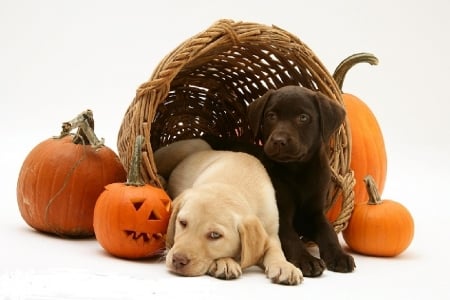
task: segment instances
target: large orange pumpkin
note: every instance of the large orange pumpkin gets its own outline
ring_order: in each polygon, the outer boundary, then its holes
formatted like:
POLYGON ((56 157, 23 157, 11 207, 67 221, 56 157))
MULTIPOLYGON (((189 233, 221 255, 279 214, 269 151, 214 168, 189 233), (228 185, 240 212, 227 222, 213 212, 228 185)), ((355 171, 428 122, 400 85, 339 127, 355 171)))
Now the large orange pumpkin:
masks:
MULTIPOLYGON (((383 192, 387 171, 387 158, 385 145, 383 135, 377 119, 367 104, 357 97, 348 93, 343 93, 342 96, 350 128, 351 136, 351 148, 350 167, 354 172, 355 181, 354 194, 354 203, 366 202, 366 192, 364 183, 364 179, 368 174, 372 175, 377 185, 377 189, 382 193, 383 192)), ((341 90, 346 73, 354 65, 361 62, 367 62, 373 65, 378 63, 377 58, 371 54, 365 53, 359 53, 346 58, 336 69, 333 76, 341 90)), ((342 199, 338 198, 337 200, 327 213, 328 219, 333 222, 338 217, 341 210, 342 203, 342 199)))
POLYGON ((137 136, 133 158, 128 175, 127 182, 120 182, 107 185, 104 192, 98 197, 94 212, 94 228, 96 237, 101 246, 109 253, 118 257, 132 259, 144 258, 160 254, 165 246, 165 237, 171 210, 171 200, 164 190, 143 182, 140 175, 141 159, 142 136, 137 136))
POLYGON ((366 176, 365 181, 369 200, 365 203, 360 202, 356 204, 347 228, 343 232, 343 237, 348 246, 356 252, 363 254, 375 256, 385 256, 389 257, 398 255, 408 248, 414 236, 414 222, 412 216, 405 206, 398 202, 391 200, 381 200, 378 190, 372 176, 366 176))
POLYGON ((87 110, 71 121, 63 123, 63 130, 61 136, 45 140, 33 148, 24 161, 18 177, 17 188, 17 200, 20 212, 27 224, 37 230, 66 237, 85 237, 94 235, 93 224, 93 213, 96 200, 107 184, 126 179, 126 173, 117 155, 96 138, 92 128, 93 124, 92 111, 87 110), (74 136, 69 134, 71 129, 79 127, 78 133, 74 136))

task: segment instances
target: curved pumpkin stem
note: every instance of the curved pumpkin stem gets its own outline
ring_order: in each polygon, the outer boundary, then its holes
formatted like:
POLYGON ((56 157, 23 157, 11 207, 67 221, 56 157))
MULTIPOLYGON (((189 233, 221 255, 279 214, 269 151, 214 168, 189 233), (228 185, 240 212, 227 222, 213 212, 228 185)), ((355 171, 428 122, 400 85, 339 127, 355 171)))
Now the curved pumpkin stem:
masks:
POLYGON ((378 190, 374 179, 371 175, 367 175, 364 179, 364 181, 369 198, 368 203, 370 205, 377 205, 382 203, 381 197, 378 190))
POLYGON ((355 65, 359 63, 364 62, 368 63, 372 65, 378 65, 378 59, 373 54, 367 53, 358 53, 350 56, 345 59, 338 65, 333 74, 333 77, 342 93, 343 82, 346 75, 349 70, 355 65))
POLYGON ((55 138, 61 138, 70 134, 70 131, 74 129, 74 128, 78 128, 77 132, 72 141, 76 144, 81 144, 90 145, 95 148, 102 147, 104 144, 104 139, 98 139, 94 131, 94 123, 93 114, 92 110, 88 109, 77 115, 73 120, 67 122, 63 122, 62 127, 61 135, 55 138))
POLYGON ((144 137, 142 135, 138 135, 136 138, 134 147, 133 152, 132 160, 131 161, 129 171, 128 173, 126 185, 137 186, 141 186, 145 185, 140 172, 141 167, 142 145, 144 141, 144 137))

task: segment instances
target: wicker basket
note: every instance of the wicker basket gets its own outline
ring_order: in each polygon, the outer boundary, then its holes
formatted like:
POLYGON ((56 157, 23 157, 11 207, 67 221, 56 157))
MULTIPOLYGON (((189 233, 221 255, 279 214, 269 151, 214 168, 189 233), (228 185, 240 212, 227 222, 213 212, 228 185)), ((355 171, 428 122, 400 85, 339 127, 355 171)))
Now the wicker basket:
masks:
MULTIPOLYGON (((152 150, 177 140, 199 136, 205 132, 226 136, 235 136, 254 143, 246 117, 246 108, 248 104, 265 93, 269 89, 275 89, 287 85, 299 85, 315 90, 319 90, 342 105, 341 93, 335 81, 312 51, 295 36, 277 27, 245 22, 236 22, 229 20, 219 20, 206 30, 185 41, 165 57, 157 67, 150 79, 139 87, 135 97, 126 112, 118 136, 118 151, 123 164, 127 169, 130 163, 134 141, 137 135, 142 135, 147 139, 143 151, 143 164, 141 172, 146 181, 161 187, 153 159, 152 150)), ((353 189, 354 183, 353 172, 349 169, 350 149, 350 137, 348 124, 343 124, 333 137, 329 148, 330 162, 333 173, 333 182, 329 190, 327 208, 339 198, 342 203, 342 211, 333 225, 337 233, 345 228, 353 207, 353 189)))

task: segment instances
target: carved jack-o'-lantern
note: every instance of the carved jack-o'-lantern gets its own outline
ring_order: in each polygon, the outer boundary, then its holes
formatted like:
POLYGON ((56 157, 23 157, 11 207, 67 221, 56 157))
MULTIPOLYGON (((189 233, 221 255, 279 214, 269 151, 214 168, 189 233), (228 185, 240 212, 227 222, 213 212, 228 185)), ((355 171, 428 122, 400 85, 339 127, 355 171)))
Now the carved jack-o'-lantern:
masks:
POLYGON ((97 200, 94 211, 94 231, 97 239, 103 248, 111 254, 119 257, 132 259, 148 257, 159 254, 164 247, 167 228, 171 210, 171 200, 164 190, 142 182, 140 175, 140 162, 142 138, 140 135, 136 141, 135 152, 126 183, 115 183, 107 185, 97 200))

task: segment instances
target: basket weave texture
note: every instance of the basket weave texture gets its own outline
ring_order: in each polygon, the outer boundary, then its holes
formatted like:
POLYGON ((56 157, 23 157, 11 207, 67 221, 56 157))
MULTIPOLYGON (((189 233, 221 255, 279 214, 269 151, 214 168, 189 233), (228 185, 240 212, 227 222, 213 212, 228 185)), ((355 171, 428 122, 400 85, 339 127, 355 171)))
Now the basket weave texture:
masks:
MULTIPOLYGON (((130 165, 134 142, 137 135, 143 135, 145 139, 141 172, 145 181, 161 187, 153 157, 153 150, 177 140, 201 136, 204 132, 226 137, 233 136, 254 143, 246 117, 246 106, 270 89, 275 89, 288 85, 300 85, 314 90, 318 90, 342 105, 341 92, 335 81, 312 51, 295 36, 278 27, 246 22, 237 22, 230 20, 219 20, 207 29, 182 43, 162 60, 154 71, 150 79, 138 88, 135 97, 125 113, 118 135, 118 149, 120 158, 126 169, 130 165)), ((333 224, 337 233, 345 228, 353 208, 353 195, 354 180, 353 173, 349 168, 351 137, 346 121, 331 139, 329 155, 333 178, 328 194, 327 209, 336 201, 342 202, 342 211, 333 224)))

